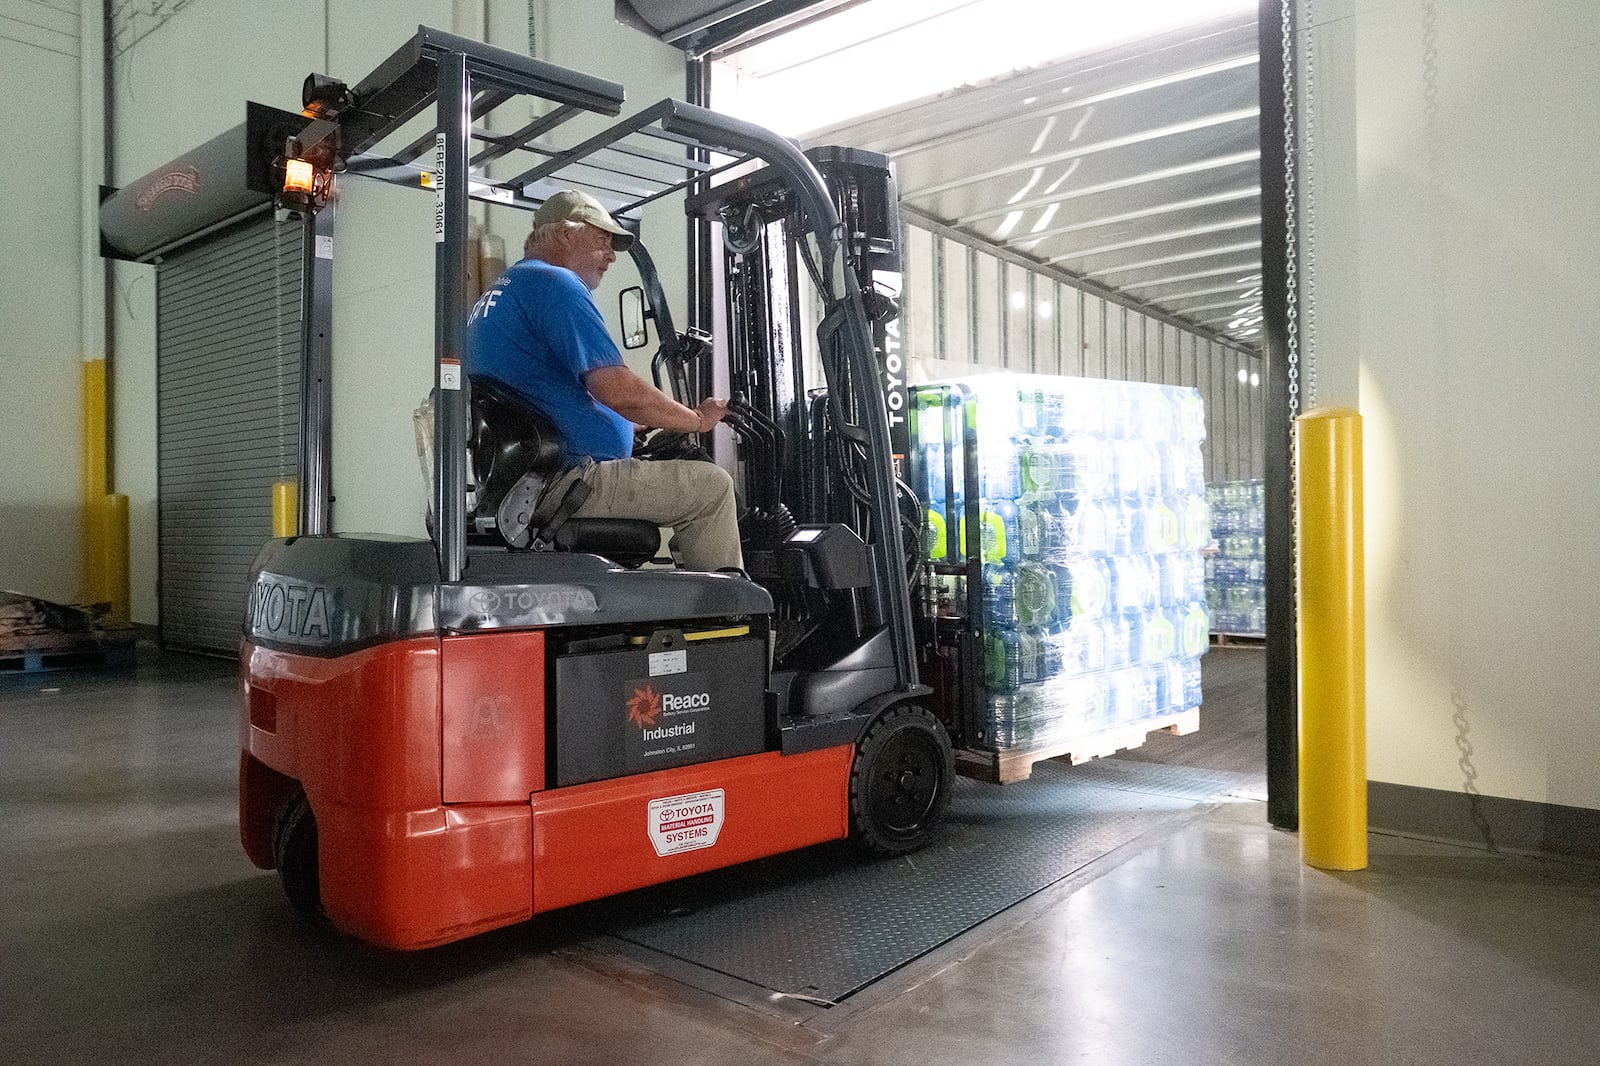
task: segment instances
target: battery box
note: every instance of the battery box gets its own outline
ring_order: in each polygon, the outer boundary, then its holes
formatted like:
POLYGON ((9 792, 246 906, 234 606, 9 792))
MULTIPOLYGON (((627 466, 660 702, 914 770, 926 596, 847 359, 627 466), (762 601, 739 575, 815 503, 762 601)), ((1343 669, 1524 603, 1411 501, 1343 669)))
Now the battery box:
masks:
POLYGON ((554 785, 560 787, 767 751, 766 674, 767 642, 754 636, 656 634, 646 646, 558 655, 555 661, 554 785))

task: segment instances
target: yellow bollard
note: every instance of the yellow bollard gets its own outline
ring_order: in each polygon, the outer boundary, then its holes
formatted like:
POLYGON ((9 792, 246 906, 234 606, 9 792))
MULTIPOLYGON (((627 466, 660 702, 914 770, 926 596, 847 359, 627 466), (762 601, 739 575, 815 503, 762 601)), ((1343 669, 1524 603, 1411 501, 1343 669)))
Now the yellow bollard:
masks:
POLYGON ((1299 719, 1299 797, 1302 858, 1307 865, 1328 870, 1361 870, 1367 866, 1367 818, 1364 596, 1361 417, 1351 408, 1309 411, 1298 419, 1299 589, 1298 615, 1299 719))
POLYGON ((129 498, 122 494, 105 494, 100 501, 98 574, 99 592, 96 599, 111 603, 110 612, 113 617, 125 621, 130 620, 129 513, 129 498))
POLYGON ((286 538, 296 536, 298 532, 298 515, 297 482, 293 480, 283 480, 274 483, 272 493, 272 522, 273 538, 286 538))

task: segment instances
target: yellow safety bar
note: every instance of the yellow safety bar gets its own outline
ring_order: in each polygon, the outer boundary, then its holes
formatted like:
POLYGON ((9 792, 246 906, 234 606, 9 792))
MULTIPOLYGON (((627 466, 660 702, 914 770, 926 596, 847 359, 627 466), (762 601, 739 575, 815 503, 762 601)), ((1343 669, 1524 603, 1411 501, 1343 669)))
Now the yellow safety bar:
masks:
POLYGON ((1299 753, 1299 799, 1302 858, 1307 865, 1328 870, 1360 870, 1367 866, 1367 818, 1364 596, 1361 417, 1354 409, 1329 409, 1309 411, 1298 419, 1299 593, 1298 609, 1299 753))
POLYGON ((81 569, 86 603, 109 603, 112 615, 126 621, 130 616, 129 555, 129 505, 127 496, 108 493, 107 394, 105 359, 87 359, 82 362, 83 504, 81 569))
POLYGON ((274 482, 272 492, 272 535, 276 538, 286 538, 296 536, 298 532, 298 505, 297 482, 291 479, 274 482))

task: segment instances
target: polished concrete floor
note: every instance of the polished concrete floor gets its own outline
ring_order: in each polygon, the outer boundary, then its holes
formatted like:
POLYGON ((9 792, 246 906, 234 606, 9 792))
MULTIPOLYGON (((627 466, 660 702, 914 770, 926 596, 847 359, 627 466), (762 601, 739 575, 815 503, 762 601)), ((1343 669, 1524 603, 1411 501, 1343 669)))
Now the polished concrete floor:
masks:
POLYGON ((145 654, 136 675, 45 674, 0 678, 0 1062, 735 1064, 1129 1064, 1592 1063, 1600 1061, 1600 870, 1375 835, 1370 870, 1356 874, 1318 873, 1300 864, 1296 837, 1269 829, 1258 801, 1196 806, 829 1010, 800 1004, 741 1002, 700 990, 613 948, 603 931, 560 914, 428 953, 398 957, 312 936, 293 920, 273 877, 251 868, 236 844, 232 673, 228 663, 145 654))

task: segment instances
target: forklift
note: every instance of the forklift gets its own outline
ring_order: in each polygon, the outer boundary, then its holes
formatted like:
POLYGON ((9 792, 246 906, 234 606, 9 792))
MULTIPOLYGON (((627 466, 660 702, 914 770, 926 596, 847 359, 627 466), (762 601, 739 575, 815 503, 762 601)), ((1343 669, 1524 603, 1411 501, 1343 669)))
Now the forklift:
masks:
MULTIPOLYGON (((432 193, 435 246, 435 387, 432 398, 430 536, 416 539, 330 532, 327 455, 306 432, 298 535, 268 541, 253 565, 241 647, 240 827, 244 850, 258 867, 278 870, 290 901, 310 919, 388 949, 425 949, 586 901, 845 837, 877 856, 903 855, 932 840, 954 785, 953 752, 980 734, 982 651, 976 636, 979 552, 968 553, 967 608, 931 610, 923 516, 897 335, 898 224, 892 168, 882 155, 848 149, 801 150, 761 127, 671 99, 559 148, 550 136, 568 121, 622 114, 622 87, 425 26, 354 87, 319 74, 306 78, 301 115, 249 105, 250 182, 306 217, 308 236, 330 240, 334 184, 360 177, 432 193), (587 190, 632 230, 646 205, 677 194, 688 219, 720 223, 726 316, 722 346, 697 329, 678 330, 643 239, 630 250, 641 282, 621 295, 624 344, 641 348, 652 323, 660 345, 651 363, 657 384, 689 406, 711 392, 717 358, 726 358, 736 482, 746 574, 689 572, 653 563, 661 533, 651 522, 574 516, 571 498, 540 505, 543 487, 559 473, 559 437, 540 412, 495 381, 463 373, 470 201, 531 211, 564 188, 587 190), (536 115, 511 133, 488 133, 485 117, 511 102, 536 115), (814 337, 802 325, 804 299, 817 307, 814 337)), ((640 458, 706 457, 707 442, 659 431, 639 444, 640 458)), ((331 300, 328 262, 307 273, 313 302, 331 300)))

